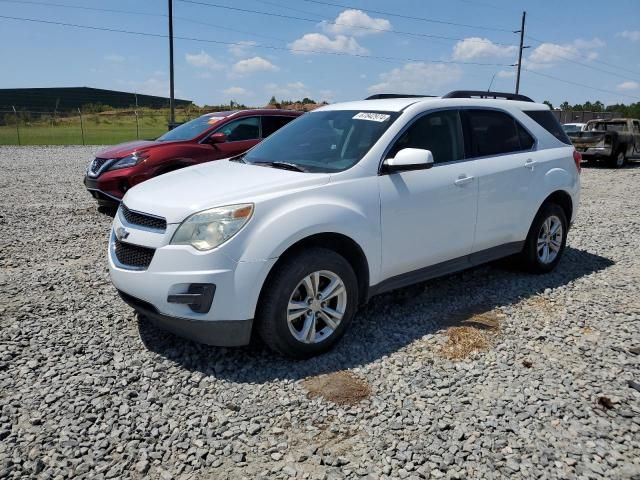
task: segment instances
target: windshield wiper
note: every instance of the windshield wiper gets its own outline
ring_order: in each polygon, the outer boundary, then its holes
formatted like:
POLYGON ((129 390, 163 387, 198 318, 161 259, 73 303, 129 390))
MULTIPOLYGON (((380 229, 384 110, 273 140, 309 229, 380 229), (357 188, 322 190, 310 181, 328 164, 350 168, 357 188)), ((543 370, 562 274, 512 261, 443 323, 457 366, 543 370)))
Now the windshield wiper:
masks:
POLYGON ((254 164, 259 165, 263 165, 275 168, 279 168, 281 169, 302 172, 307 172, 307 170, 293 163, 277 161, 271 162, 254 162, 254 164))

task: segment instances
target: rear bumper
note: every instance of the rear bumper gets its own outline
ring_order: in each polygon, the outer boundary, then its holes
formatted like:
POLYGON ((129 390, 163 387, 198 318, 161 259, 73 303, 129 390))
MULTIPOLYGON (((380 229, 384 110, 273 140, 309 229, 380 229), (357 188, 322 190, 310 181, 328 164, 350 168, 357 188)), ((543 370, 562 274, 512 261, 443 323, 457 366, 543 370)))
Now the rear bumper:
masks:
POLYGON ((167 315, 159 313, 155 307, 148 303, 118 290, 122 299, 139 313, 147 318, 155 325, 160 328, 171 332, 177 335, 203 344, 227 347, 247 345, 250 341, 253 320, 213 321, 201 320, 195 320, 167 315))

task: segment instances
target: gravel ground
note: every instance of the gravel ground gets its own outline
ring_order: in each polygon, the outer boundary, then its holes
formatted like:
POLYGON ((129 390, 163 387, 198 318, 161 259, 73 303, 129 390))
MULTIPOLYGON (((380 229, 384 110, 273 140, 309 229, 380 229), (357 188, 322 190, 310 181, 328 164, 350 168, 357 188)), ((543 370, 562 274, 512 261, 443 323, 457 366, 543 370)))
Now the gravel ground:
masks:
POLYGON ((0 156, 0 479, 9 478, 252 478, 640 478, 640 393, 630 385, 640 381, 639 333, 640 237, 640 164, 618 171, 601 168, 583 169, 583 198, 577 223, 570 233, 568 251, 554 274, 531 277, 502 265, 488 266, 377 297, 359 314, 336 350, 312 361, 296 362, 277 357, 258 345, 236 350, 202 346, 157 330, 123 304, 108 280, 106 254, 111 218, 98 212, 82 184, 83 171, 97 147, 2 147, 0 156), (487 325, 488 348, 465 355, 445 355, 449 329, 469 324, 468 319, 487 325))

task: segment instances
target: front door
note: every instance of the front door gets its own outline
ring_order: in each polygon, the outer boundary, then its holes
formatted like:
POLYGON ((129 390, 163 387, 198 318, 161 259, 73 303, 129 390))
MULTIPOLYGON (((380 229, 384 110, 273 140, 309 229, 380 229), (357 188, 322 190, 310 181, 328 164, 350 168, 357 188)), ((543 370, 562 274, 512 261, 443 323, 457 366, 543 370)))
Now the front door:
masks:
POLYGON ((227 137, 225 142, 212 145, 213 153, 217 159, 228 158, 238 155, 248 150, 257 144, 260 140, 260 125, 258 117, 247 117, 238 119, 220 127, 215 132, 223 132, 227 137))
POLYGON ((391 148, 387 157, 392 158, 401 148, 419 148, 432 151, 435 165, 429 169, 379 175, 379 185, 381 208, 382 254, 381 262, 383 278, 389 278, 440 264, 449 260, 466 257, 471 251, 474 237, 478 184, 473 168, 473 162, 464 161, 464 146, 460 115, 457 110, 445 110, 424 115, 414 121, 391 148))

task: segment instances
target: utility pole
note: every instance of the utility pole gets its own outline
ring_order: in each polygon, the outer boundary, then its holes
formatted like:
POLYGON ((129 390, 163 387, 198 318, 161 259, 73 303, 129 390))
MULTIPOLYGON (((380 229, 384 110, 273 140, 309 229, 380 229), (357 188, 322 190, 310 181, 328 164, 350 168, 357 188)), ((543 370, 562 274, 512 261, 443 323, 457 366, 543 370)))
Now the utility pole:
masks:
POLYGON ((173 0, 168 0, 168 4, 169 34, 169 49, 170 71, 170 97, 169 101, 170 115, 169 124, 170 122, 170 129, 173 128, 175 121, 174 98, 174 70, 173 47, 173 10, 172 6, 173 0))
POLYGON ((522 54, 524 48, 528 48, 523 45, 524 39, 525 22, 526 16, 526 11, 523 11, 522 15, 522 19, 521 28, 519 32, 520 34, 519 55, 517 67, 517 75, 515 93, 518 94, 519 92, 520 80, 522 61, 522 54))

